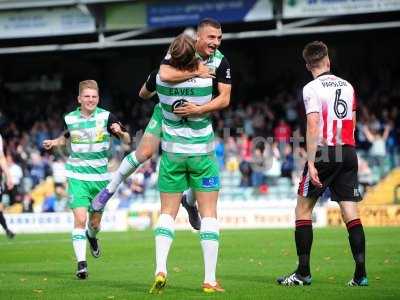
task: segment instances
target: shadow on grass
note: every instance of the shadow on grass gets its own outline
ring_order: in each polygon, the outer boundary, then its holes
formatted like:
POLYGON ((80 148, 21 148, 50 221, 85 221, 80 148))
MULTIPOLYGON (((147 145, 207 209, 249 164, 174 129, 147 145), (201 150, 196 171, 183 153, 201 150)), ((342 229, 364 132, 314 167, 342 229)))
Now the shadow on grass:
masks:
POLYGON ((23 277, 26 276, 33 276, 43 278, 52 278, 63 279, 67 279, 75 275, 68 271, 60 269, 60 270, 39 271, 33 270, 21 271, 17 270, 13 271, 13 275, 18 275, 23 277))
POLYGON ((278 276, 268 275, 246 275, 240 274, 242 275, 228 274, 230 275, 225 275, 222 277, 224 280, 228 280, 244 282, 250 282, 254 283, 254 282, 258 283, 269 284, 277 284, 276 280, 278 276))

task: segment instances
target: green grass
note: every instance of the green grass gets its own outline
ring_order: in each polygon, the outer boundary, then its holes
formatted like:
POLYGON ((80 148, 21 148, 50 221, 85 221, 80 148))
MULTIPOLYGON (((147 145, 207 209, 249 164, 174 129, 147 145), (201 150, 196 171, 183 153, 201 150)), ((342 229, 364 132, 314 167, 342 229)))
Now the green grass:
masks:
POLYGON ((189 232, 178 232, 170 253, 168 283, 164 294, 159 296, 148 295, 148 290, 153 281, 154 263, 154 244, 152 232, 100 233, 103 256, 96 260, 89 256, 89 278, 85 281, 76 280, 74 274, 76 266, 69 234, 19 235, 12 241, 8 241, 4 236, 0 236, 0 299, 151 299, 157 297, 161 299, 283 299, 400 299, 400 228, 366 228, 367 242, 367 268, 369 276, 370 286, 362 288, 351 288, 344 286, 353 274, 353 263, 347 240, 347 234, 344 228, 315 229, 312 262, 313 285, 306 287, 282 287, 275 284, 276 277, 294 271, 296 264, 296 258, 292 230, 254 230, 222 231, 218 276, 227 292, 216 295, 206 295, 202 293, 200 287, 203 277, 202 257, 197 234, 189 232))

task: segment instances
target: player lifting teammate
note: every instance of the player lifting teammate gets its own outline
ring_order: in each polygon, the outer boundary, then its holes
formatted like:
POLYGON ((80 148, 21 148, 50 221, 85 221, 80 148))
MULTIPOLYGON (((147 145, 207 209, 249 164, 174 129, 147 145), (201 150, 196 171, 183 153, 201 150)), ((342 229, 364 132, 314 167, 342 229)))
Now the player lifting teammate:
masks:
MULTIPOLYGON (((179 70, 170 66, 168 54, 162 62, 159 72, 161 79, 165 82, 175 83, 184 81, 193 77, 208 78, 215 77, 214 82, 215 88, 213 101, 203 105, 195 105, 191 103, 187 103, 176 109, 175 114, 184 117, 194 116, 220 110, 228 106, 230 101, 231 83, 230 65, 227 59, 218 49, 221 43, 222 37, 221 25, 215 20, 207 18, 199 22, 197 30, 197 37, 195 46, 197 55, 201 62, 195 70, 179 70)), ((153 114, 147 126, 144 134, 137 149, 125 157, 110 183, 106 188, 101 191, 92 204, 94 210, 98 210, 103 209, 107 202, 115 192, 120 183, 131 174, 145 161, 153 156, 159 148, 162 120, 161 109, 159 104, 155 106, 153 114)), ((195 202, 195 197, 190 189, 184 193, 182 200, 183 206, 187 209, 189 216, 189 221, 193 228, 199 230, 200 222, 195 202)), ((147 98, 152 96, 155 89, 155 73, 152 73, 141 90, 139 94, 141 98, 147 98)))

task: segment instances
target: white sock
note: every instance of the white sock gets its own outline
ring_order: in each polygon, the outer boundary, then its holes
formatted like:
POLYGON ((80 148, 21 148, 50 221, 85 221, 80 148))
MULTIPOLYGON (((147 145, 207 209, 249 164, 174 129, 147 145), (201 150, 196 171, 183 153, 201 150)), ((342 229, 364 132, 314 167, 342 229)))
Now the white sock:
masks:
POLYGON ((72 241, 75 254, 76 258, 78 262, 85 261, 86 261, 86 240, 85 229, 78 228, 74 228, 72 232, 72 241))
POLYGON ((195 194, 194 194, 192 189, 191 188, 187 190, 182 193, 186 196, 186 200, 187 204, 193 207, 196 206, 196 201, 195 194))
POLYGON ((203 254, 204 263, 205 269, 205 274, 204 283, 208 283, 214 286, 216 283, 216 268, 218 256, 219 238, 219 227, 217 219, 208 217, 204 217, 201 221, 200 237, 203 254))
POLYGON ((174 220, 171 215, 165 214, 161 214, 158 220, 155 230, 156 255, 156 267, 155 276, 160 272, 167 274, 167 261, 168 255, 174 236, 174 220))
POLYGON ((96 229, 94 229, 90 226, 90 222, 89 221, 87 232, 88 230, 88 236, 92 238, 95 238, 97 234, 100 230, 100 228, 96 229))
POLYGON ((139 167, 141 163, 137 160, 135 153, 136 152, 132 152, 126 156, 125 157, 122 161, 118 169, 113 175, 112 179, 106 188, 111 193, 115 193, 120 183, 132 174, 139 167))

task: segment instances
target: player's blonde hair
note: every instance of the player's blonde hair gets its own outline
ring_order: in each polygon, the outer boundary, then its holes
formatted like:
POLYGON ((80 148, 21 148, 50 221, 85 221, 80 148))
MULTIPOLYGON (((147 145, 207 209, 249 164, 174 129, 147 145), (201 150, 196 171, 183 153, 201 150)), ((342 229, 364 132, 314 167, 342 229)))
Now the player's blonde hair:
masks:
POLYGON ((81 95, 82 91, 87 88, 90 89, 97 90, 95 91, 99 92, 99 90, 97 82, 94 80, 84 80, 79 83, 79 95, 81 95))

